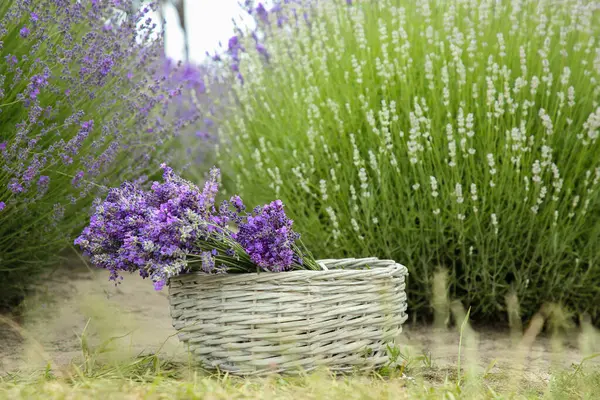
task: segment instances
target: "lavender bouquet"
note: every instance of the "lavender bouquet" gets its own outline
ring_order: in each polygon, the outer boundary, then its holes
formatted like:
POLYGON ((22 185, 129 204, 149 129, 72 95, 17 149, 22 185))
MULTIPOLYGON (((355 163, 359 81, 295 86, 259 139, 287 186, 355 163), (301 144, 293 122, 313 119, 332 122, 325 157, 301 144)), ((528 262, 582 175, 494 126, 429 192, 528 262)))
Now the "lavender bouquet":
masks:
POLYGON ((202 190, 192 183, 176 175, 171 168, 162 164, 164 183, 154 182, 150 190, 146 191, 133 183, 125 182, 120 187, 111 189, 104 202, 98 204, 89 224, 75 241, 96 266, 110 270, 110 279, 119 282, 122 278, 121 272, 138 272, 144 278, 151 278, 156 290, 160 290, 170 277, 186 272, 199 270, 209 273, 229 273, 267 271, 276 272, 300 269, 321 269, 300 241, 300 235, 292 230, 293 221, 286 216, 283 203, 278 199, 248 213, 239 195, 224 201, 217 207, 215 202, 218 191, 219 169, 211 169, 209 177, 202 190))

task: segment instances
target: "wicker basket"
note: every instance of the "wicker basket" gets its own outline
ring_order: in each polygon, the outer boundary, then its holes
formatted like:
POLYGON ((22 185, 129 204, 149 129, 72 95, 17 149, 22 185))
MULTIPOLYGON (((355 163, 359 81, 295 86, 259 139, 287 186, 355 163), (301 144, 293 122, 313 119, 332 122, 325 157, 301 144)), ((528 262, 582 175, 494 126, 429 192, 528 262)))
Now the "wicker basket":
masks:
POLYGON ((169 285, 169 295, 173 325, 179 332, 180 339, 188 348, 194 360, 209 368, 215 368, 235 374, 250 375, 271 372, 291 373, 324 367, 332 371, 366 370, 381 366, 388 361, 387 344, 399 334, 406 319, 405 267, 391 260, 365 259, 319 260, 324 271, 295 271, 279 273, 254 273, 230 275, 209 275, 201 273, 190 273, 171 278, 169 285))

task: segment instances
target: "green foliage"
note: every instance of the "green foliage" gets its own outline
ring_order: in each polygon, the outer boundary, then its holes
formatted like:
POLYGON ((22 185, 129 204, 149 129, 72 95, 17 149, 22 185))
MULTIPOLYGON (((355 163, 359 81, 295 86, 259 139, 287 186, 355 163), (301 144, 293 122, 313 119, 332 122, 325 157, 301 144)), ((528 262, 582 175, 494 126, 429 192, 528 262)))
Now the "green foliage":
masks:
MULTIPOLYGON (((278 30, 273 21, 265 28, 267 59, 258 51, 248 51, 238 66, 245 83, 234 86, 236 107, 220 129, 225 141, 218 152, 223 170, 235 183, 235 190, 255 205, 275 196, 282 199, 307 245, 318 258, 374 256, 393 259, 409 267, 409 310, 421 316, 430 315, 432 277, 439 267, 449 269, 450 295, 469 307, 475 320, 495 320, 504 306, 507 293, 518 295, 523 318, 531 316, 543 302, 551 301, 565 305, 574 312, 589 312, 596 321, 600 318, 600 140, 600 50, 597 39, 600 32, 600 13, 593 3, 574 1, 428 1, 404 2, 384 1, 325 1, 307 8, 308 25, 300 17, 296 25, 292 10, 284 6, 280 14, 288 17, 288 25, 278 30)), ((243 47, 253 49, 253 39, 247 34, 243 47)))

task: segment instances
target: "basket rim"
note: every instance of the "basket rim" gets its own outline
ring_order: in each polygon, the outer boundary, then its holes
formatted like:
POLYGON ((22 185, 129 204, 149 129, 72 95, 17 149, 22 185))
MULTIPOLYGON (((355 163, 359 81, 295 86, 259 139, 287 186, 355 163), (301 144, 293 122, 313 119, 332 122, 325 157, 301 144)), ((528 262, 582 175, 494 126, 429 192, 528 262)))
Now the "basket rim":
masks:
POLYGON ((238 279, 243 276, 250 280, 254 280, 260 276, 266 277, 267 276, 271 279, 279 277, 286 279, 299 278, 313 276, 320 276, 329 275, 333 277, 337 275, 350 276, 356 277, 362 275, 368 275, 372 274, 374 270, 381 271, 387 270, 392 271, 401 271, 404 275, 408 275, 408 271, 407 267, 393 260, 385 259, 379 259, 375 257, 367 258, 322 259, 316 260, 316 262, 325 264, 337 262, 345 262, 349 263, 353 262, 364 263, 371 261, 387 265, 378 265, 367 268, 359 269, 350 268, 346 269, 342 268, 322 270, 298 270, 278 272, 267 271, 227 274, 209 274, 202 271, 192 271, 180 274, 169 278, 167 285, 172 281, 184 280, 193 277, 205 279, 217 280, 238 279))

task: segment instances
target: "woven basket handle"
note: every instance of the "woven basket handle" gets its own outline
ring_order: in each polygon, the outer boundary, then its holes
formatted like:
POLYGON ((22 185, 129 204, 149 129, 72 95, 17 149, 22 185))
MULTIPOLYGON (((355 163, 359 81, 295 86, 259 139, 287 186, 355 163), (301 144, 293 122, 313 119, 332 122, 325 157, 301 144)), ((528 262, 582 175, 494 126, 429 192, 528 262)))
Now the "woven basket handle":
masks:
POLYGON ((318 265, 324 270, 326 271, 329 270, 325 264, 325 263, 318 261, 317 260, 318 265))

